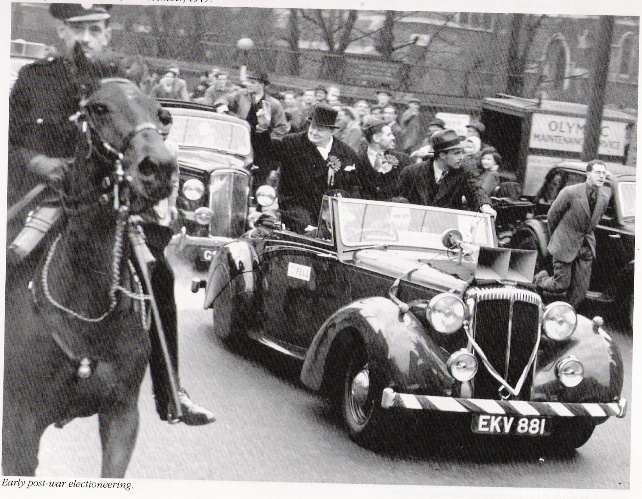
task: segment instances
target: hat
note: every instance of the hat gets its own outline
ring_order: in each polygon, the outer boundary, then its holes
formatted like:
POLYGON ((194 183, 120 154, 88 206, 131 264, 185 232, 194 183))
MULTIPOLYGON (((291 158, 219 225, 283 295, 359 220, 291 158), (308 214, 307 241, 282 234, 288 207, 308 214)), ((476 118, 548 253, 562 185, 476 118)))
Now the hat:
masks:
POLYGON ((319 104, 314 107, 308 121, 318 126, 333 128, 340 128, 336 123, 336 119, 338 115, 338 111, 332 107, 328 105, 324 104, 319 104))
POLYGON ((384 126, 389 125, 384 120, 378 117, 369 117, 366 121, 363 126, 363 133, 366 140, 370 141, 370 140, 374 134, 379 133, 384 126))
POLYGON ((413 102, 420 104, 421 102, 414 94, 410 94, 407 99, 406 102, 409 104, 413 102))
POLYGON ((465 127, 468 128, 472 128, 476 130, 481 134, 485 131, 485 125, 479 121, 477 120, 473 120, 465 127))
POLYGON ((445 129, 445 122, 442 120, 438 118, 433 118, 435 119, 431 120, 428 126, 437 126, 443 128, 441 129, 445 129))
POLYGON ((50 5, 50 13, 55 18, 67 22, 87 22, 105 20, 111 18, 108 12, 113 5, 101 5, 74 3, 56 3, 50 5))
POLYGON ((384 87, 380 87, 376 92, 377 95, 381 94, 385 94, 389 96, 392 96, 391 92, 388 88, 384 87))
POLYGON ((166 74, 167 73, 172 73, 176 75, 178 77, 180 74, 180 70, 178 67, 174 66, 167 68, 166 74))
POLYGON ((270 83, 267 73, 263 72, 259 72, 249 71, 249 69, 246 73, 246 79, 251 80, 255 80, 260 82, 267 86, 267 85, 271 84, 270 83))
POLYGON ((430 143, 432 146, 436 155, 440 152, 453 149, 463 149, 462 140, 454 130, 450 129, 435 132, 430 138, 430 143))
POLYGON ((315 92, 320 90, 327 94, 327 89, 323 85, 319 85, 314 88, 315 92))

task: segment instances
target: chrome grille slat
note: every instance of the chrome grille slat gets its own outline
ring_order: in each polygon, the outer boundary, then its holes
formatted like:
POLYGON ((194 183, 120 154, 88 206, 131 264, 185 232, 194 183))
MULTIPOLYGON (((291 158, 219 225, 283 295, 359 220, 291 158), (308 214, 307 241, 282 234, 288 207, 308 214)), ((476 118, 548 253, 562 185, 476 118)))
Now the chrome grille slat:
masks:
MULTIPOLYGON (((498 397, 499 381, 493 377, 499 374, 509 386, 516 386, 528 366, 532 371, 531 359, 539 342, 539 318, 542 303, 539 295, 532 291, 509 286, 507 287, 481 288, 470 288, 465 297, 472 313, 471 330, 472 336, 496 374, 492 375, 487 369, 480 370, 473 383, 474 396, 494 398, 498 397)), ((527 383, 523 386, 518 398, 528 397, 530 380, 527 375, 527 383)))

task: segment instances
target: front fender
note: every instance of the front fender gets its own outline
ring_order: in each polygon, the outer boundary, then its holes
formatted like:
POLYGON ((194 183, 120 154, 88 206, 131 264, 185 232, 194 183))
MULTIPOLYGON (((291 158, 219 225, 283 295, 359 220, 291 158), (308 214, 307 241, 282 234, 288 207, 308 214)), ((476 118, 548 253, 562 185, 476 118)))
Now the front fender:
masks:
POLYGON ((549 340, 542 346, 533 382, 532 401, 588 402, 612 402, 620 396, 624 378, 623 361, 617 345, 602 327, 598 327, 592 320, 579 315, 577 330, 568 341, 557 343, 549 340), (570 388, 562 385, 556 375, 556 366, 559 361, 571 355, 576 357, 584 366, 584 378, 577 387, 570 388))
POLYGON ((454 381, 447 368, 447 357, 425 332, 422 324, 412 313, 400 314, 399 307, 389 299, 381 297, 373 297, 356 301, 340 309, 325 322, 315 337, 306 355, 300 378, 304 384, 315 391, 321 390, 326 376, 336 375, 329 366, 335 366, 329 356, 342 354, 331 347, 346 331, 355 332, 363 343, 367 351, 371 372, 379 379, 384 387, 392 386, 399 391, 436 395, 450 395, 454 381))
MULTIPOLYGON (((537 245, 537 248, 541 256, 548 259, 548 250, 547 248, 549 240, 549 234, 547 224, 543 221, 539 219, 531 219, 524 222, 517 230, 512 239, 517 245, 527 237, 534 237, 537 245)), ((513 244, 510 245, 514 248, 513 244)))
POLYGON ((255 289, 254 271, 258 266, 258 256, 252 245, 242 240, 226 244, 217 251, 210 266, 205 293, 204 309, 211 308, 213 302, 230 283, 235 286, 234 295, 244 297, 245 303, 250 303, 255 289))

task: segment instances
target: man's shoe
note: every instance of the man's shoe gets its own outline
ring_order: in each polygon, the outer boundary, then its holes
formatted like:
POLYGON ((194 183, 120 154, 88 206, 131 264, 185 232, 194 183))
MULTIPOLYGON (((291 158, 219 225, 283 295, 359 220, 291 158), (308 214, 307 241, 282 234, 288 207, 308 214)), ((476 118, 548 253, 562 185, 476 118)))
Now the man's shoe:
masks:
POLYGON ((208 410, 193 403, 188 394, 182 387, 178 391, 178 397, 183 415, 181 421, 186 424, 192 426, 196 426, 208 424, 215 421, 214 415, 208 410))

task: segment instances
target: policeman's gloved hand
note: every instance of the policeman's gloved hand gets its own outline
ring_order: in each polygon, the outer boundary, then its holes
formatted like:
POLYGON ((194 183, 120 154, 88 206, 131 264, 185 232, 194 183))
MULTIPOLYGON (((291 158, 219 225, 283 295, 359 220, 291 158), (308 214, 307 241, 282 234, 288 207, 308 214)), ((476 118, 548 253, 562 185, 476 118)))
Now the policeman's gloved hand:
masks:
POLYGON ((255 227, 263 227, 272 230, 276 230, 281 228, 281 220, 278 212, 274 211, 266 211, 261 213, 261 214, 255 222, 255 227))
POLYGON ((33 172, 43 177, 53 184, 58 184, 63 180, 68 171, 70 160, 63 158, 53 158, 43 155, 37 155, 30 160, 29 165, 29 169, 33 172))

